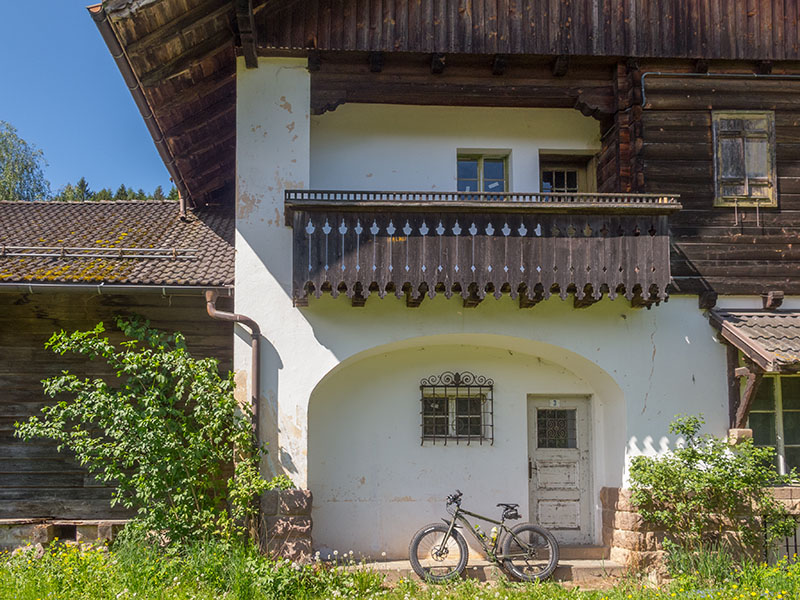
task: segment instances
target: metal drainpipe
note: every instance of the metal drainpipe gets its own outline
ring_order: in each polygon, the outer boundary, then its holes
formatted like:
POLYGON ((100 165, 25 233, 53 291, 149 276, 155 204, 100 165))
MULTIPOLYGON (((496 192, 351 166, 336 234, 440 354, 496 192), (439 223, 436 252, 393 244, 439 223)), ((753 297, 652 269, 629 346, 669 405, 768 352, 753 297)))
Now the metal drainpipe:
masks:
MULTIPOLYGON (((256 442, 260 446, 260 435, 258 403, 260 382, 259 351, 260 328, 254 320, 244 315, 217 310, 215 303, 218 297, 218 291, 208 289, 205 293, 207 312, 211 318, 243 324, 250 329, 251 341, 251 395, 252 429, 256 442)), ((266 549, 266 541, 261 534, 261 514, 260 499, 256 502, 255 525, 255 534, 257 542, 262 551, 266 549)))
POLYGON ((259 350, 260 328, 254 320, 244 315, 217 310, 216 303, 219 293, 215 290, 207 290, 205 293, 207 312, 210 317, 216 319, 239 323, 248 327, 251 331, 251 349, 252 353, 251 378, 251 396, 252 426, 256 440, 260 443, 259 430, 258 401, 260 380, 259 357, 259 350))
POLYGON ((641 81, 642 106, 646 106, 645 81, 648 76, 655 77, 675 77, 679 78, 688 77, 700 78, 741 79, 764 79, 785 80, 800 79, 800 74, 768 74, 746 73, 693 73, 671 72, 655 72, 649 71, 642 74, 641 81))

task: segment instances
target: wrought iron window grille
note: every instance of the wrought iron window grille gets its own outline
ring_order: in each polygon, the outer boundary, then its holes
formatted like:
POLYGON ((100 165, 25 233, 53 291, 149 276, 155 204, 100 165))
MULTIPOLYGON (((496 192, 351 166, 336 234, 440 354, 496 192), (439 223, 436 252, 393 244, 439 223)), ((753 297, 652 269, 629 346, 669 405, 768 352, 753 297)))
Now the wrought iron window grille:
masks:
POLYGON ((484 376, 474 374, 468 371, 458 372, 446 371, 438 375, 434 375, 420 380, 421 424, 421 443, 429 442, 446 444, 453 441, 457 444, 464 442, 468 445, 474 442, 493 444, 493 380, 484 376))

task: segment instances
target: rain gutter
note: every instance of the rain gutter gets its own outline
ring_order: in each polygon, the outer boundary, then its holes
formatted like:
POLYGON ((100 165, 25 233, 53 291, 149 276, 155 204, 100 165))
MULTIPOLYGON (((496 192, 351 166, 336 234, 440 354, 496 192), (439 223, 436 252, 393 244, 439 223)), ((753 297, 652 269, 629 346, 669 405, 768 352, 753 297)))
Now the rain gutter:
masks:
POLYGON ((181 199, 182 217, 185 213, 183 197, 188 199, 192 207, 196 206, 177 167, 174 158, 163 133, 144 94, 138 78, 135 74, 110 20, 101 3, 87 8, 109 50, 127 85, 151 135, 158 152, 178 190, 181 199))
POLYGON ((44 293, 63 292, 76 292, 104 294, 127 293, 160 293, 164 296, 177 295, 193 295, 202 294, 210 290, 219 295, 232 297, 234 290, 233 286, 210 286, 187 285, 182 286, 168 285, 104 284, 106 283, 92 284, 57 283, 6 283, 0 282, 0 292, 44 293))

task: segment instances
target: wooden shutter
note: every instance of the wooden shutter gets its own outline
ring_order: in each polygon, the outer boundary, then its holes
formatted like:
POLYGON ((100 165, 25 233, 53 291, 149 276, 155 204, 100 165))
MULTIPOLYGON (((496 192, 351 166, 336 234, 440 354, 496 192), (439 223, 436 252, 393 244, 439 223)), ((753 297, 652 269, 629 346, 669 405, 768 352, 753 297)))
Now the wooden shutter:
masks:
POLYGON ((713 120, 715 147, 715 205, 766 206, 776 206, 775 181, 775 151, 774 112, 731 111, 733 112, 713 112, 713 120))

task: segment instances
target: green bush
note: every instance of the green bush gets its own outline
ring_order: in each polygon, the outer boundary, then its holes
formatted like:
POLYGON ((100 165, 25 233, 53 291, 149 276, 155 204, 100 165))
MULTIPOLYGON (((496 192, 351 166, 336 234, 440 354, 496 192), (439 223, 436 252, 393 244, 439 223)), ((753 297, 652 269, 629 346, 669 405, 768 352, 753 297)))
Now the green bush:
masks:
POLYGON ((630 473, 632 501, 645 520, 667 530, 674 545, 690 551, 720 547, 739 551, 742 544, 747 547, 760 547, 764 533, 768 541, 791 534, 795 527, 794 519, 789 516, 784 506, 773 498, 770 487, 789 483, 792 477, 778 475, 773 466, 773 449, 755 447, 750 439, 731 446, 725 439, 698 434, 704 422, 701 416, 680 416, 670 425, 670 432, 684 438, 684 443, 662 456, 639 456, 632 459, 630 473))
POLYGON ((116 380, 83 379, 66 371, 43 381, 45 393, 59 401, 42 409, 42 414, 16 424, 16 435, 28 440, 41 436, 56 441, 59 449, 69 448, 97 479, 116 486, 111 503, 137 510, 137 520, 145 530, 162 532, 172 543, 190 538, 244 534, 246 522, 256 513, 254 499, 268 484, 259 474, 258 463, 261 453, 253 438, 249 412, 236 404, 232 376, 220 377, 215 359, 194 359, 188 354, 182 334, 169 335, 151 328, 146 320, 117 318, 117 324, 127 339, 116 346, 105 336, 102 322, 91 331, 54 334, 45 346, 59 354, 71 353, 106 362, 116 376, 116 380))

